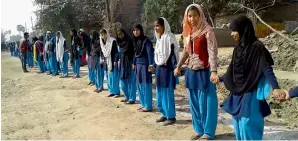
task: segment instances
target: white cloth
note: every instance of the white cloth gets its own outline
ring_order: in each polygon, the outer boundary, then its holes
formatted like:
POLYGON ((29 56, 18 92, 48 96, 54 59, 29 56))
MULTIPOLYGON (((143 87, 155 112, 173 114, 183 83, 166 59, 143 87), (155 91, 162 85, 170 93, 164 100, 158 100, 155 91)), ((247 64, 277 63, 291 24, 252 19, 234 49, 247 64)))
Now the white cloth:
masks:
POLYGON ((174 34, 171 33, 171 29, 169 24, 167 20, 165 18, 161 18, 164 20, 164 33, 160 38, 158 35, 156 31, 155 32, 155 36, 157 40, 156 44, 155 51, 154 59, 156 64, 159 65, 165 65, 168 60, 170 56, 171 52, 171 47, 172 43, 174 46, 174 50, 175 56, 177 61, 179 61, 179 47, 176 39, 174 35, 174 34))
POLYGON ((65 51, 64 49, 64 45, 65 39, 60 31, 57 31, 60 33, 60 37, 58 38, 56 35, 56 57, 59 62, 63 62, 63 56, 65 51), (59 39, 59 43, 58 41, 59 39))
POLYGON ((101 36, 100 39, 100 43, 103 54, 106 59, 107 67, 110 72, 112 69, 112 64, 113 66, 112 62, 111 53, 112 49, 112 45, 115 40, 115 38, 111 37, 110 37, 109 33, 107 33, 107 37, 106 44, 103 43, 102 38, 101 36))

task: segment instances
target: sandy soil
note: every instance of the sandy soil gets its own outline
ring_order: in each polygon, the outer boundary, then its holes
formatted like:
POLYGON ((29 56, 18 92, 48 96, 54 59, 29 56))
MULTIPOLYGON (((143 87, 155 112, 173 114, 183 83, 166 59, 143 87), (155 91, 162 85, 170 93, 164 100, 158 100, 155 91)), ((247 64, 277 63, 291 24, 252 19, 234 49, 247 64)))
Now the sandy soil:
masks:
MULTIPOLYGON (((185 94, 185 90, 183 84, 179 85, 175 96, 177 115, 177 124, 165 127, 155 123, 155 119, 160 117, 159 112, 147 113, 140 113, 135 109, 139 108, 139 104, 131 105, 124 105, 119 99, 106 97, 108 93, 105 91, 99 94, 93 92, 95 86, 88 86, 87 69, 83 66, 81 70, 82 78, 78 79, 67 78, 63 79, 42 74, 37 74, 37 68, 30 69, 30 73, 22 74, 19 58, 8 56, 8 53, 1 53, 2 79, 2 93, 1 97, 2 113, 1 125, 2 129, 1 135, 3 140, 10 139, 26 140, 33 139, 55 140, 62 139, 86 140, 103 139, 111 140, 115 139, 124 140, 136 139, 143 140, 150 140, 148 139, 159 140, 167 139, 176 140, 188 140, 194 133, 191 122, 191 117, 189 110, 188 99, 185 94)), ((265 130, 264 139, 298 139, 298 132, 286 128, 286 124, 282 123, 282 118, 279 122, 267 120, 265 130)), ((219 109, 218 125, 216 133, 216 139, 223 140, 235 139, 233 134, 233 130, 231 124, 231 117, 219 109)), ((231 51, 231 49, 223 49, 219 54, 225 54, 231 51)), ((180 78, 181 82, 183 82, 183 77, 180 78)))

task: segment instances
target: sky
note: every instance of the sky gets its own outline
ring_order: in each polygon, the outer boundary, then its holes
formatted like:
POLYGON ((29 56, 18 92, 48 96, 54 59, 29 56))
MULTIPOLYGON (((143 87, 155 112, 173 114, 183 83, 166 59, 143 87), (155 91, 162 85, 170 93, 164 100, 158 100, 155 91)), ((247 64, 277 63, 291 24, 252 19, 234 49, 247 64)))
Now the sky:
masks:
POLYGON ((33 20, 33 25, 34 25, 36 18, 35 14, 32 12, 36 10, 36 7, 33 6, 33 0, 1 0, 1 29, 6 30, 10 30, 12 31, 12 35, 19 34, 19 33, 16 29, 17 25, 20 24, 24 26, 25 26, 25 22, 30 33, 31 30, 32 32, 31 15, 33 20))

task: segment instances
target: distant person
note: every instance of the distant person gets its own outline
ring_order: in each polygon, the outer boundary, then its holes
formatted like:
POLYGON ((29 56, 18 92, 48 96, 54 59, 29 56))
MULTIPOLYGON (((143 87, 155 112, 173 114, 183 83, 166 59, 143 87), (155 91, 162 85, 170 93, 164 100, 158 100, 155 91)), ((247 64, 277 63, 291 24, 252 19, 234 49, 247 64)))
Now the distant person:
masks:
POLYGON ((222 102, 221 108, 228 113, 232 115, 232 121, 234 128, 235 135, 237 140, 263 140, 264 124, 264 118, 272 113, 266 99, 270 93, 270 85, 273 90, 273 95, 285 95, 284 91, 280 89, 274 73, 272 66, 274 62, 271 55, 262 42, 256 37, 253 25, 250 19, 245 16, 239 16, 230 23, 231 34, 237 43, 234 49, 231 63, 222 79, 226 88, 230 91, 230 95, 222 102))
POLYGON ((144 35, 144 30, 142 26, 143 25, 137 24, 133 26, 132 31, 133 35, 134 51, 134 55, 133 68, 135 71, 137 88, 139 99, 141 106, 138 110, 138 111, 143 112, 148 112, 152 111, 152 100, 153 102, 152 95, 152 72, 148 70, 150 69, 148 68, 152 68, 155 63, 154 62, 154 50, 153 45, 149 38, 148 37, 144 35))
POLYGON ((36 37, 32 38, 32 42, 29 42, 28 55, 27 59, 27 63, 29 68, 33 68, 34 64, 33 49, 34 44, 38 39, 39 38, 36 37))
POLYGON ((104 76, 104 67, 103 54, 101 50, 100 41, 99 33, 98 32, 94 30, 93 32, 92 30, 91 43, 91 56, 88 56, 91 58, 88 58, 88 67, 95 71, 95 84, 96 90, 95 88, 94 92, 99 93, 103 90, 104 76))
POLYGON ((81 53, 82 46, 83 46, 81 41, 80 37, 79 37, 76 29, 71 29, 70 31, 71 39, 71 43, 70 56, 71 54, 70 59, 70 63, 71 63, 74 75, 73 79, 74 78, 79 78, 80 76, 81 53))
POLYGON ((56 50, 55 43, 56 45, 55 39, 52 32, 51 31, 47 31, 46 41, 45 45, 46 57, 47 61, 48 75, 50 75, 54 76, 58 75, 58 66, 56 56, 56 50))
POLYGON ((118 66, 118 62, 119 58, 117 46, 116 39, 110 36, 106 29, 101 29, 100 32, 100 42, 101 50, 102 50, 105 61, 105 66, 106 70, 105 72, 107 80, 108 90, 110 94, 109 93, 108 97, 113 97, 117 98, 120 97, 119 79, 118 66))
POLYGON ((12 56, 14 56, 14 43, 10 42, 12 43, 9 43, 9 47, 11 55, 12 56))
POLYGON ((119 75, 121 82, 120 80, 122 90, 125 96, 125 100, 121 100, 121 102, 125 102, 128 104, 134 104, 136 100, 136 90, 135 75, 134 71, 132 67, 134 55, 134 48, 133 43, 131 37, 129 37, 127 33, 124 29, 120 28, 122 29, 118 29, 117 34, 117 42, 119 47, 120 53, 120 77, 119 75))
POLYGON ((66 39, 65 39, 60 31, 57 31, 56 34, 56 58, 59 63, 61 69, 62 75, 60 78, 64 78, 68 77, 68 64, 69 56, 68 52, 66 48, 66 39))
POLYGON ((28 72, 26 66, 27 56, 29 45, 29 39, 28 41, 29 33, 27 32, 24 33, 24 38, 20 44, 19 48, 20 56, 21 61, 22 65, 23 72, 26 72, 24 73, 28 72))
POLYGON ((34 43, 34 50, 33 48, 34 55, 34 59, 37 63, 38 69, 39 69, 38 73, 44 73, 46 71, 44 59, 45 55, 44 57, 44 38, 43 36, 39 36, 38 40, 34 43))
POLYGON ((184 48, 183 40, 183 36, 182 34, 179 40, 179 44, 180 48, 184 48))

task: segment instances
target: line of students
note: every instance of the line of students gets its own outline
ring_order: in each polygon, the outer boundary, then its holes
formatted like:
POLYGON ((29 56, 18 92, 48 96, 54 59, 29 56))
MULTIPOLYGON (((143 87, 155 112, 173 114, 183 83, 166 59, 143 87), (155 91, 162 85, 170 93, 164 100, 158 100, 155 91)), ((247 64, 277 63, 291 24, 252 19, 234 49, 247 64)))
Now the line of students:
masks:
MULTIPOLYGON (((222 82, 231 93, 220 106, 223 110, 232 115, 235 134, 237 140, 261 140, 263 135, 264 127, 264 118, 270 114, 270 109, 265 99, 268 97, 270 90, 270 85, 273 89, 273 95, 278 99, 285 99, 286 93, 280 89, 272 68, 273 60, 269 52, 257 38, 255 34, 252 22, 246 16, 240 16, 231 22, 230 27, 233 37, 238 42, 234 49, 231 63, 225 74, 219 78, 217 71, 217 59, 218 49, 216 39, 213 31, 206 21, 203 10, 198 4, 192 4, 187 7, 184 15, 183 26, 183 38, 184 50, 180 59, 178 45, 175 36, 171 33, 170 26, 166 19, 161 17, 155 21, 155 35, 157 42, 154 50, 152 42, 144 35, 143 27, 139 24, 134 25, 132 29, 132 38, 122 29, 117 30, 117 39, 111 37, 106 29, 101 29, 100 32, 92 31, 90 42, 90 48, 88 52, 88 72, 90 85, 94 84, 96 89, 93 91, 99 93, 103 90, 104 75, 106 77, 109 93, 108 97, 120 97, 120 92, 119 81, 125 97, 121 102, 128 104, 134 104, 136 100, 136 90, 140 101, 140 107, 137 111, 144 112, 152 112, 152 72, 156 73, 156 100, 157 107, 162 115, 156 122, 163 122, 164 126, 174 124, 176 120, 176 115, 174 93, 176 82, 176 78, 179 74, 182 66, 187 61, 188 66, 185 76, 185 82, 188 93, 193 126, 196 133, 191 139, 193 140, 204 139, 214 139, 217 124, 218 112, 218 102, 216 88, 216 84, 222 82)), ((63 72, 63 77, 67 76, 68 51, 70 52, 70 59, 73 67, 75 78, 79 77, 79 71, 82 43, 75 29, 71 29, 71 49, 66 51, 65 40, 60 32, 56 32, 56 49, 49 48, 48 45, 54 43, 47 37, 44 51, 43 49, 42 36, 35 42, 34 57, 37 61, 40 72, 45 72, 45 67, 42 61, 44 52, 48 52, 46 62, 49 73, 56 75, 57 73, 54 62, 56 58, 61 65, 63 72)))

